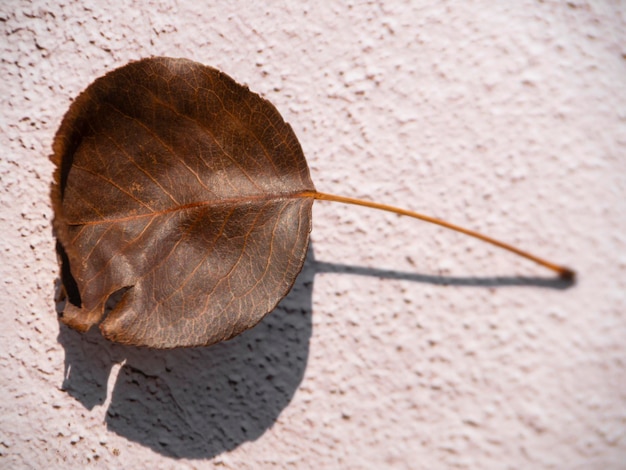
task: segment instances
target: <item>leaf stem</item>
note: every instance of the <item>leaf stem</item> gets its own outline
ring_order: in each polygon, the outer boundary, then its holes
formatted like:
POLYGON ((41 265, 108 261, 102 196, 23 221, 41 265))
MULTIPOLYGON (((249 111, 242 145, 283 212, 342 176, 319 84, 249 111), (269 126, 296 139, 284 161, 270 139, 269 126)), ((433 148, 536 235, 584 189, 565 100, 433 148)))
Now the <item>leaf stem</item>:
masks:
POLYGON ((390 212, 411 217, 428 222, 462 233, 507 250, 556 272, 563 279, 572 281, 575 277, 575 272, 569 268, 552 263, 506 243, 497 240, 477 232, 453 224, 445 221, 412 211, 384 204, 353 198, 324 193, 313 191, 308 191, 301 194, 302 197, 310 197, 319 200, 331 201, 362 206, 390 212))

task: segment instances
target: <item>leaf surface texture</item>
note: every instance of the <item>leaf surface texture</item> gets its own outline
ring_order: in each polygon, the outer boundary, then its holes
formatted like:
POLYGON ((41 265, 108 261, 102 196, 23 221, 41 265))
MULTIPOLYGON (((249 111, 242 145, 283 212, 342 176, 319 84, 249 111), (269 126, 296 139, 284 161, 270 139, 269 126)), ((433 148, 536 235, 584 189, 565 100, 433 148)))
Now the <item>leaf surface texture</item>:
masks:
POLYGON ((56 136, 52 158, 57 167, 51 193, 56 216, 54 223, 62 265, 62 279, 68 298, 61 320, 82 332, 99 323, 104 336, 116 342, 160 348, 207 345, 226 340, 257 324, 288 293, 304 263, 311 226, 312 198, 301 195, 315 190, 298 139, 273 105, 217 70, 185 59, 150 58, 128 64, 96 80, 73 102, 56 136), (127 288, 120 302, 103 320, 106 301, 114 292, 127 288))

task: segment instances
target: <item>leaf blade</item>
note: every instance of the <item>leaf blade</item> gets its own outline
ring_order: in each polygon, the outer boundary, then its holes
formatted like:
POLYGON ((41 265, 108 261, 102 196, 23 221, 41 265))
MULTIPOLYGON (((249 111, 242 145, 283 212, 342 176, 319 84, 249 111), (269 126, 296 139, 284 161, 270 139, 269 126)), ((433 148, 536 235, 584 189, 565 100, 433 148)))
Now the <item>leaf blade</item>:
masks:
POLYGON ((314 189, 304 157, 294 133, 271 104, 216 70, 182 59, 155 58, 132 63, 95 81, 71 106, 55 139, 53 161, 58 165, 51 194, 55 209, 55 231, 65 250, 82 300, 81 306, 67 304, 61 321, 82 331, 101 321, 107 297, 121 288, 129 287, 117 307, 99 325, 105 336, 117 342, 161 348, 206 345, 225 340, 256 324, 290 289, 304 261, 310 231, 312 198, 299 196, 314 189))

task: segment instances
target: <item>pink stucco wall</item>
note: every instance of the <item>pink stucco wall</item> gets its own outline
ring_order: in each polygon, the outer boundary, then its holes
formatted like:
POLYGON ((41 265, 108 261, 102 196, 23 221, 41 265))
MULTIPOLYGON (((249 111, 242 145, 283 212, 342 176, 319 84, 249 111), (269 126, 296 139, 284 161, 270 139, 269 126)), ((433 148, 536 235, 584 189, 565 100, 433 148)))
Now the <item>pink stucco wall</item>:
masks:
POLYGON ((620 0, 572 1, 354 2, 38 1, 6 0, 0 4, 0 253, 0 468, 310 468, 617 469, 626 467, 626 8, 620 0), (465 237, 412 220, 337 204, 315 203, 311 254, 292 294, 261 325, 230 342, 210 348, 164 352, 126 348, 107 343, 96 334, 80 335, 57 324, 53 297, 57 272, 48 193, 52 167, 48 160, 52 138, 72 98, 98 76, 133 59, 153 55, 183 56, 221 69, 271 100, 295 129, 309 161, 318 190, 368 198, 423 211, 491 234, 579 270, 578 284, 566 288, 539 267, 465 237))

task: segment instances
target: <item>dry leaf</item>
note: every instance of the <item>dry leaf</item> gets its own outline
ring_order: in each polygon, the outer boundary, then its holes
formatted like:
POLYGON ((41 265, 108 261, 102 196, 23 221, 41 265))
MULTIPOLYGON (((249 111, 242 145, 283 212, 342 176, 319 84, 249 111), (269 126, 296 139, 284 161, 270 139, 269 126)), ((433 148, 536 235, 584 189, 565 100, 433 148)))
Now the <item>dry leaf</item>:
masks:
POLYGON ((304 263, 311 226, 311 207, 314 199, 362 205, 424 220, 473 236, 539 263, 571 281, 575 272, 487 236, 416 212, 372 202, 316 192, 300 146, 290 126, 284 122, 273 105, 217 70, 185 59, 155 58, 133 62, 98 79, 79 96, 66 115, 55 139, 52 159, 57 166, 52 191, 62 282, 68 299, 60 320, 81 332, 98 323, 106 338, 122 343, 160 348, 208 345, 231 338, 259 322, 288 293, 304 263), (104 320, 105 304, 111 295, 122 290, 124 296, 104 320))
POLYGON ((74 101, 55 138, 53 160, 57 167, 52 192, 55 215, 54 225, 63 262, 62 281, 69 297, 60 320, 81 332, 102 321, 106 299, 121 288, 129 288, 116 306, 99 325, 105 337, 116 342, 162 348, 211 344, 231 338, 259 322, 288 293, 305 260, 311 226, 312 198, 297 197, 302 192, 315 190, 298 140, 273 105, 219 71, 185 59, 153 58, 131 63, 95 81, 74 101))

